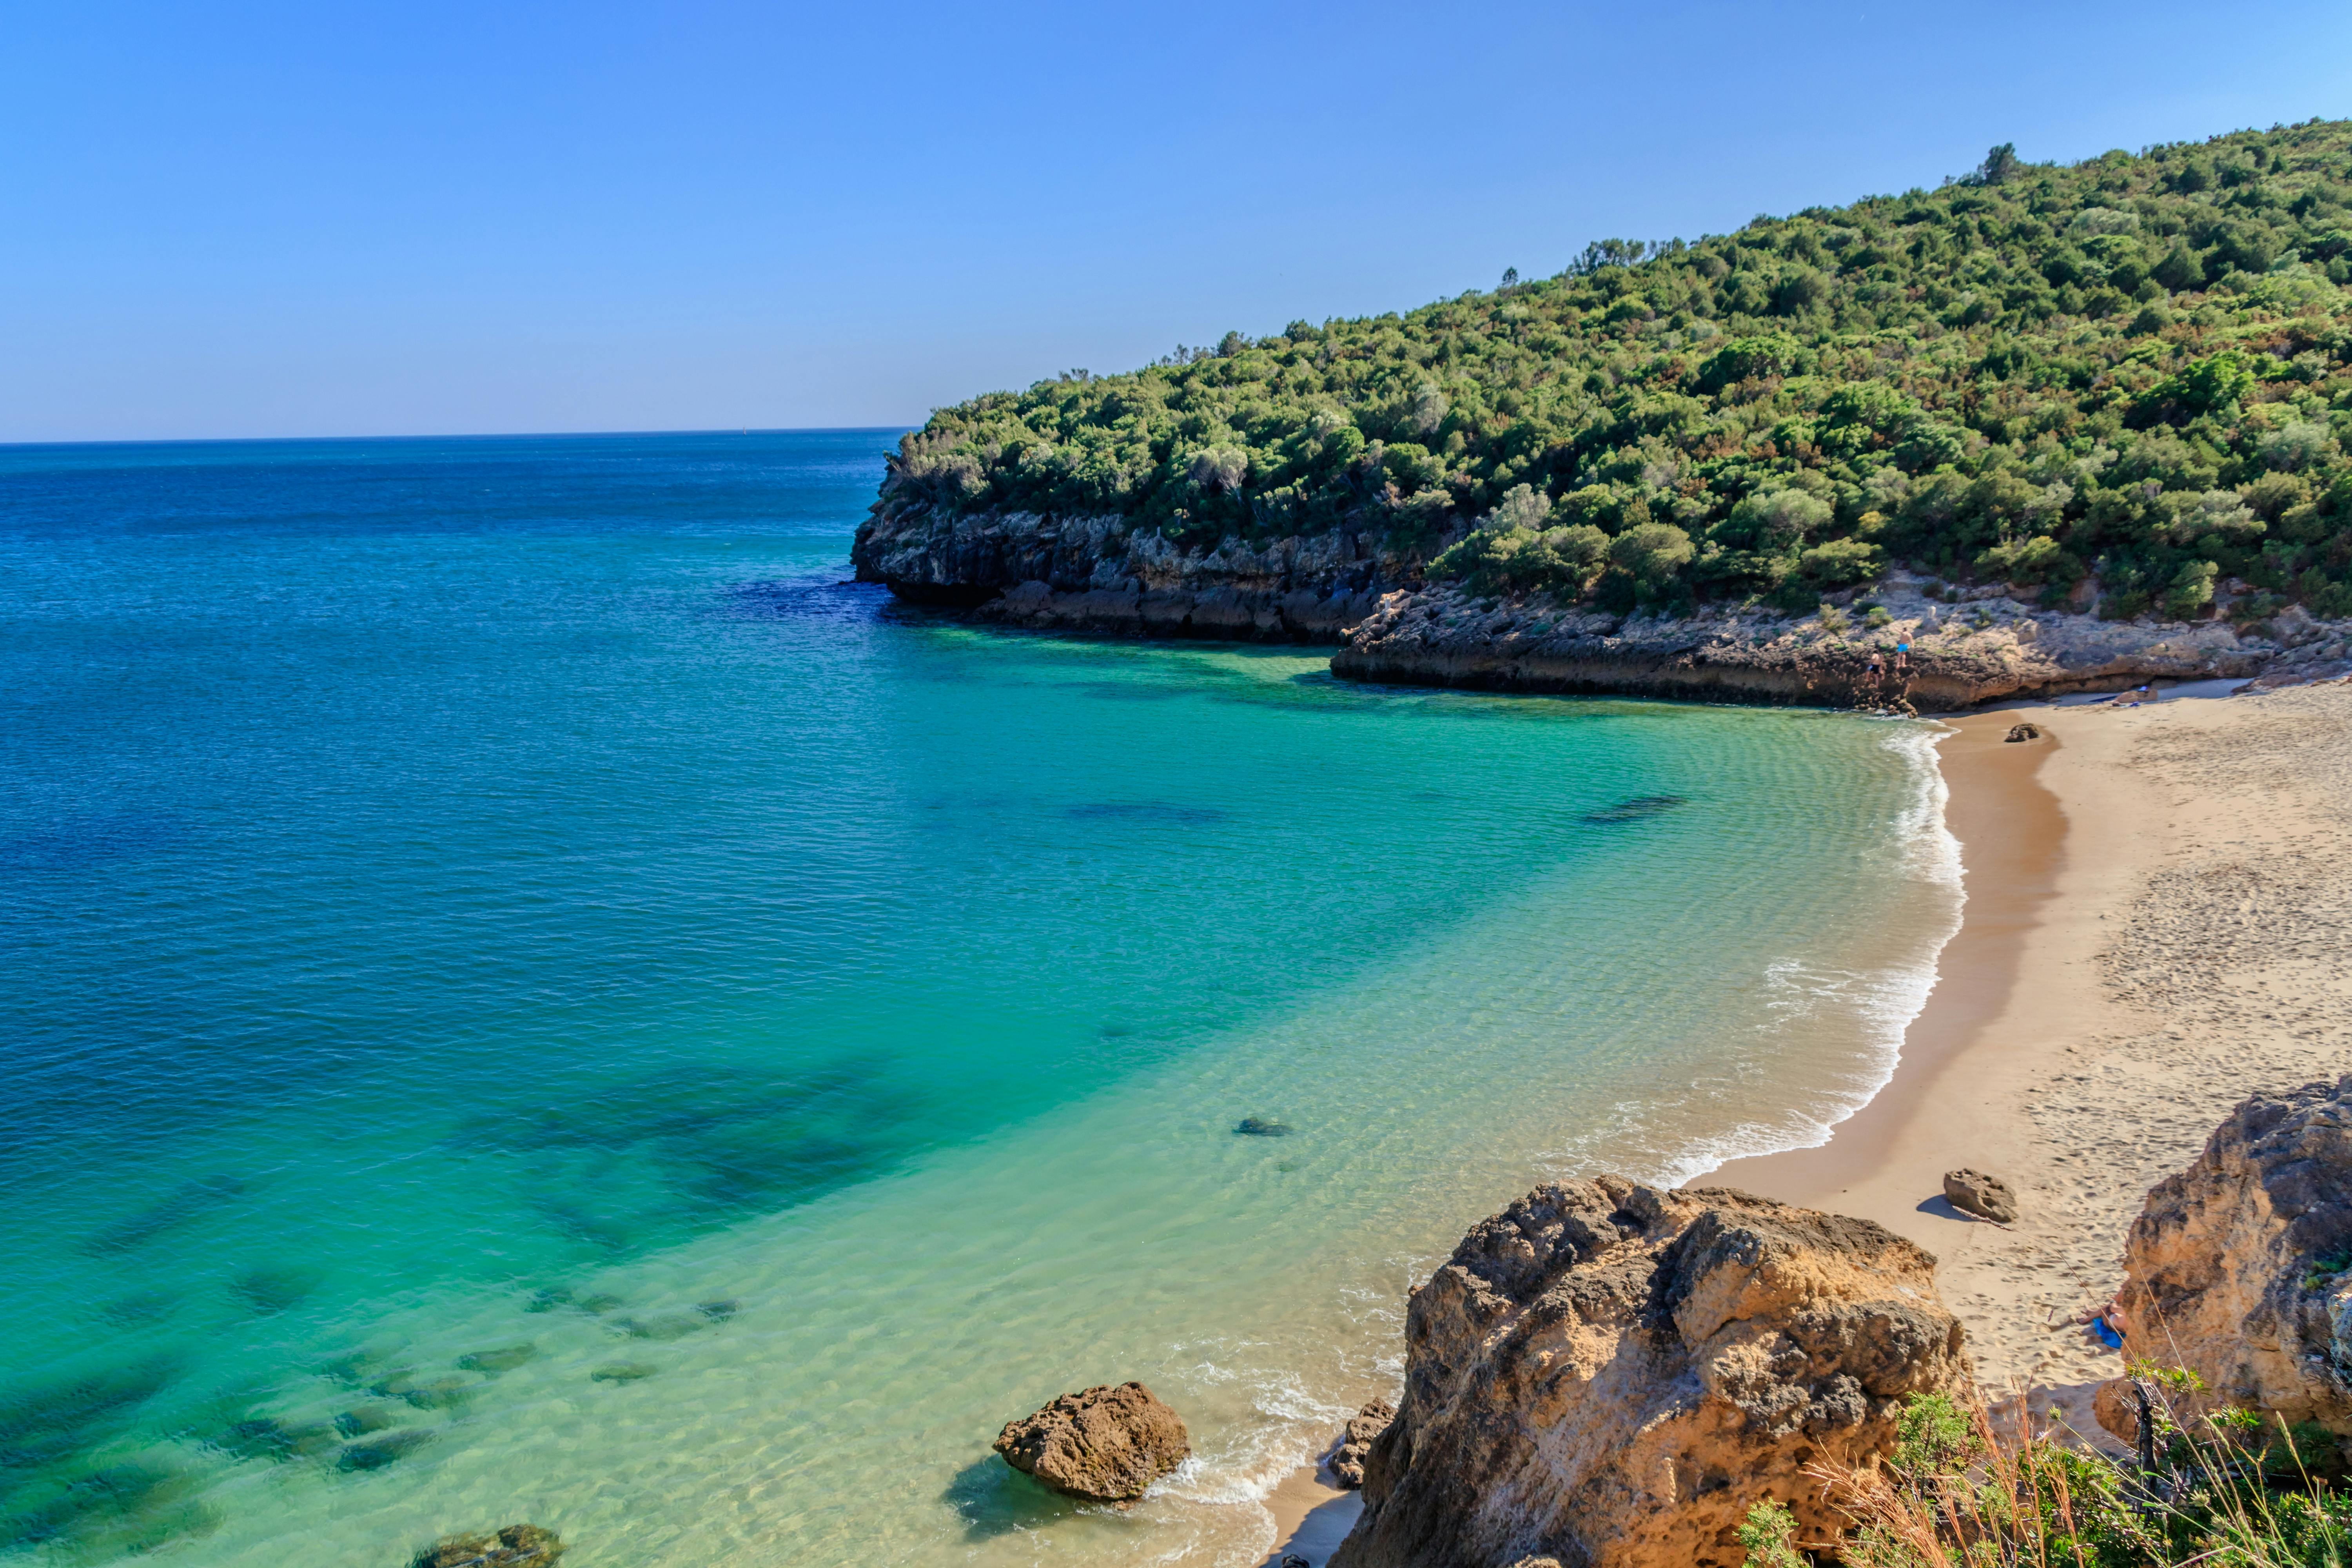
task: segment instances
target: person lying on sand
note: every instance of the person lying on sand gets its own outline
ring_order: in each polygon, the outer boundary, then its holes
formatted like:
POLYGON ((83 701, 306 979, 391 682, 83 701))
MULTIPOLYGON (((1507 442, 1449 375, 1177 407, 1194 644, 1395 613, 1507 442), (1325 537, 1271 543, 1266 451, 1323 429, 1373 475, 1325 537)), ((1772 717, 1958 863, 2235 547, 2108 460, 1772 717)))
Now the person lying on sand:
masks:
POLYGON ((2124 1338, 2127 1331, 2125 1314, 2117 1296, 2111 1296, 2108 1300, 2100 1306, 2084 1309, 2074 1315, 2073 1323, 2090 1327, 2109 1348, 2121 1350, 2124 1338))

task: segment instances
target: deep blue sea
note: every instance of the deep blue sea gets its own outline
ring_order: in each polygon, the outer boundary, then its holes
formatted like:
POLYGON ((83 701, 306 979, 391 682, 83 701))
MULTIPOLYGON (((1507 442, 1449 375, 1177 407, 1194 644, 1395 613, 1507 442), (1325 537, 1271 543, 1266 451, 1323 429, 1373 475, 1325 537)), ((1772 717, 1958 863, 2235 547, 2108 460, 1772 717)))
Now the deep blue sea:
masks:
POLYGON ((0 1560, 398 1566, 437 1534, 530 1520, 565 1535, 568 1568, 1258 1561, 1272 1535, 1259 1499, 1360 1400, 1394 1386, 1402 1294, 1474 1220, 1549 1174, 1605 1167, 1677 1180, 1727 1154, 1809 1142, 1882 1082, 1959 905, 1928 727, 1838 715, 1393 690, 1335 683, 1317 649, 1095 643, 976 630, 848 582, 847 547, 898 432, 882 431, 0 447, 0 1560), (1132 1511, 1076 1510, 1011 1475, 987 1450, 998 1426, 1065 1389, 1139 1376, 1188 1417, 1197 1458, 1132 1511))

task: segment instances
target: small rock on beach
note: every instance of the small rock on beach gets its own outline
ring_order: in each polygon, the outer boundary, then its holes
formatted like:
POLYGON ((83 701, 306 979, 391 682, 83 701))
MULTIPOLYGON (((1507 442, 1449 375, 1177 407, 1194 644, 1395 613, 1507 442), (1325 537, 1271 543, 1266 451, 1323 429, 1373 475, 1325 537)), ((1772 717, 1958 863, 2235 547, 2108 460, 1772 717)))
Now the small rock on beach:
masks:
POLYGON ((1395 1407, 1385 1401, 1376 1400, 1367 1403, 1347 1424, 1344 1431, 1326 1458, 1326 1466, 1338 1486, 1346 1490, 1362 1487, 1365 1459, 1374 1440, 1394 1421, 1395 1407))
POLYGON ((2017 1218, 2016 1194, 2003 1179, 1965 1167, 1946 1173, 1942 1180, 1944 1195, 1955 1208, 2001 1224, 2012 1224, 2017 1218))

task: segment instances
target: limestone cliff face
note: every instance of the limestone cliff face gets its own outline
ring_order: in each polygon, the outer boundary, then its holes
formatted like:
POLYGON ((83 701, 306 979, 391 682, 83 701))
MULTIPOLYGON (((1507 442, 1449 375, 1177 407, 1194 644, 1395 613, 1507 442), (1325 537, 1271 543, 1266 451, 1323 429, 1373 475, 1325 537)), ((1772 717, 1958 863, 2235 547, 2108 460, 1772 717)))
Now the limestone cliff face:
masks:
POLYGON ((1541 1187, 1472 1231, 1409 1304, 1405 1392, 1395 1420, 1373 1445, 1365 1466, 1365 1510, 1331 1568, 1501 1568, 1545 1556, 1570 1568, 1733 1568, 1745 1559, 1734 1532, 1748 1508, 1769 1495, 1791 1507, 1809 1535, 1837 1527, 1802 1467, 1824 1459, 1856 1462, 1889 1448, 1905 1394, 1965 1389, 1970 1377, 1958 1324, 1936 1296, 1931 1256, 1875 1226, 1713 1188, 1669 1193, 1604 1176, 1541 1187))
POLYGON ((891 497, 879 503, 857 534, 852 558, 859 581, 880 582, 911 601, 972 606, 980 618, 1028 626, 1097 633, 1331 643, 1375 609, 1380 595, 1420 579, 1422 557, 1388 549, 1370 533, 1342 529, 1250 545, 1230 537, 1212 549, 1174 544, 1157 531, 1138 531, 1118 517, 1049 517, 1028 513, 961 515, 891 497))
POLYGON ((2225 623, 2120 623, 2028 608, 1998 593, 1959 603, 1925 598, 1919 581, 1898 574, 1874 586, 1868 598, 1886 614, 1875 627, 1855 608, 1841 626, 1814 616, 1795 620, 1766 612, 1704 609, 1691 618, 1619 617, 1582 607, 1482 600, 1450 584, 1391 594, 1354 628, 1333 659, 1334 674, 1360 680, 1525 691, 1639 694, 1705 700, 1813 705, 1875 705, 1899 696, 1920 711, 1953 710, 2007 697, 2116 689, 2147 681, 2247 677, 2304 664, 2315 673, 2339 673, 2346 650, 2342 628, 2300 622, 2300 641, 2242 638, 2225 623), (1911 643, 1909 676, 1868 683, 1865 662, 1874 648, 1889 657, 1898 639, 1911 643))
POLYGON ((2186 1403, 2201 1414, 2226 1405, 2252 1406, 2295 1422, 2318 1421, 2341 1436, 2352 1436, 2352 1075, 2336 1083, 2313 1083, 2283 1096, 2256 1096, 2237 1107, 2190 1168, 2153 1188, 2126 1242, 2126 1285, 2122 1297, 2132 1355, 2195 1371, 2207 1388, 2186 1403))

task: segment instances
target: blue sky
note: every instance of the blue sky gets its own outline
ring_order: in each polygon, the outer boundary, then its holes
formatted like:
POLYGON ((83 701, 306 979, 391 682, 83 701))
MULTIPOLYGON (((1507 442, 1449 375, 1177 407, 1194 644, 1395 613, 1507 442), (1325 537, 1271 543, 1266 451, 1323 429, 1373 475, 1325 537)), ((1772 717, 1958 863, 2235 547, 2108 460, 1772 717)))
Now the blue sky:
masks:
POLYGON ((2352 111, 2352 8, 2339 5, 785 5, 729 1, 172 5, 49 2, 12 6, 0 73, 0 440, 911 424, 935 405, 1077 366, 1111 371, 1238 329, 1395 309, 1559 267, 1593 237, 1717 233, 1754 216, 1937 182, 2006 140, 2037 161, 2352 111))

